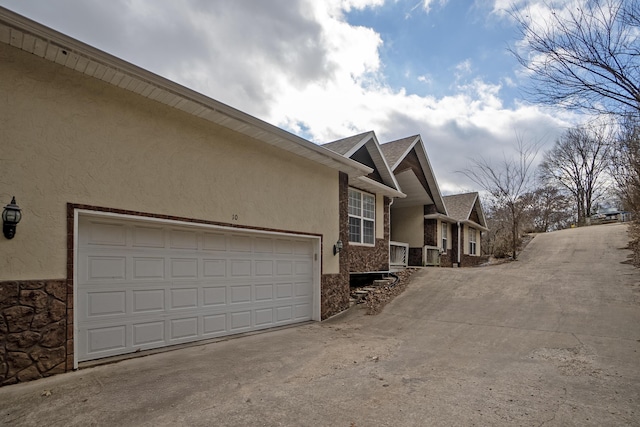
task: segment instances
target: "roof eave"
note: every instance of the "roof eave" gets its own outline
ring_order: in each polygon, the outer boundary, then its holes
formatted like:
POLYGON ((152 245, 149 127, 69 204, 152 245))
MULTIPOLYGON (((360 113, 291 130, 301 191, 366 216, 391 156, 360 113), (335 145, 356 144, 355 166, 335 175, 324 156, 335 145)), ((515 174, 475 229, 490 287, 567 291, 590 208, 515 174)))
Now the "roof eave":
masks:
POLYGON ((361 176, 357 178, 357 179, 361 185, 360 187, 365 190, 378 194, 393 198, 405 198, 407 195, 399 191, 372 179, 365 176, 361 176))
POLYGON ((372 169, 259 119, 119 58, 79 41, 0 6, 0 42, 7 44, 63 66, 158 102, 225 127, 333 169, 346 173, 353 178, 371 173, 372 169), (99 77, 95 74, 96 67, 103 67, 112 72, 99 77), (119 79, 106 79, 108 74, 120 76, 119 79), (126 84, 122 83, 124 79, 120 75, 128 77, 126 84))

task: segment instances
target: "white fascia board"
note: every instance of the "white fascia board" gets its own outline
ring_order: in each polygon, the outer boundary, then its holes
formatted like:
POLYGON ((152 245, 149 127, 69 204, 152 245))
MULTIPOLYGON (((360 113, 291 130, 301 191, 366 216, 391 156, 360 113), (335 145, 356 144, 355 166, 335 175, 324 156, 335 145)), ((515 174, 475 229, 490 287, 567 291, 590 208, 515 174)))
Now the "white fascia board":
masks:
POLYGON ((430 214, 424 215, 425 220, 426 219, 436 219, 449 223, 454 223, 461 222, 446 215, 439 213, 435 213, 437 214, 430 214))
POLYGON ((351 149, 344 154, 344 157, 349 158, 371 139, 373 136, 375 139, 375 133, 372 131, 367 131, 369 132, 364 133, 362 138, 358 143, 351 147, 351 149))
POLYGON ((469 220, 464 220, 466 221, 460 221, 460 223, 462 223, 476 229, 478 229, 482 231, 489 231, 489 228, 488 228, 477 223, 473 221, 469 220))
MULTIPOLYGON (((351 178, 372 173, 372 169, 348 158, 342 156, 307 140, 188 88, 128 62, 70 37, 0 6, 0 31, 3 27, 39 40, 48 46, 65 51, 65 56, 71 52, 76 59, 73 63, 60 64, 73 70, 79 59, 95 63, 114 73, 120 73, 125 76, 136 79, 158 89, 186 101, 194 102, 202 107, 197 114, 187 113, 250 136, 256 139, 326 166, 347 173, 351 178), (220 124, 213 119, 218 115, 222 115, 230 119, 232 124, 220 124), (204 114, 208 110, 213 114, 204 114)), ((57 62, 55 57, 37 55, 52 62, 57 62)), ((15 46, 32 54, 33 52, 23 46, 15 46)), ((177 107, 180 101, 169 106, 185 112, 177 107)), ((84 70, 85 74, 95 78, 99 77, 84 70)), ((121 89, 135 92, 128 86, 121 89)), ((11 40, 1 40, 12 45, 11 40)), ((150 91, 146 97, 153 100, 149 95, 154 91, 150 91)), ((117 87, 117 84, 108 82, 117 87)))
POLYGON ((437 181, 431 165, 423 142, 421 136, 418 136, 415 146, 420 146, 420 150, 417 150, 419 160, 425 173, 425 175, 434 195, 434 203, 438 208, 438 204, 440 205, 439 207, 443 210, 445 215, 449 215, 445 204, 437 181))
POLYGON ((357 178, 357 179, 361 185, 359 186, 366 190, 378 194, 394 198, 405 198, 406 194, 402 193, 402 192, 387 186, 365 176, 362 176, 357 178))
MULTIPOLYGON (((383 179, 389 180, 392 184, 394 189, 401 190, 400 186, 395 177, 395 175, 392 171, 384 155, 381 150, 379 142, 374 133, 372 140, 373 140, 374 148, 376 152, 378 157, 382 160, 383 166, 381 169, 379 166, 379 172, 383 172, 380 174, 383 175, 383 179)), ((375 158, 373 155, 372 157, 375 162, 375 158)), ((369 150, 369 147, 366 148, 369 150)))
POLYGON ((457 220, 442 214, 436 213, 438 214, 432 214, 424 215, 424 219, 436 219, 440 220, 444 222, 455 224, 456 223, 464 224, 483 231, 489 231, 488 228, 470 220, 457 220))

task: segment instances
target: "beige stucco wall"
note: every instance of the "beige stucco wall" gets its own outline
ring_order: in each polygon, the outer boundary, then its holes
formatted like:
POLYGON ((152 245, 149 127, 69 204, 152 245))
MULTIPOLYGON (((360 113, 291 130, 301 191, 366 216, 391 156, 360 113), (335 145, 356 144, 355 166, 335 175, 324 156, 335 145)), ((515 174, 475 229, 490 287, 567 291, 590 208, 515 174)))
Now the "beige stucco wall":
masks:
POLYGON ((323 273, 339 273, 338 258, 332 255, 332 244, 339 234, 338 195, 338 172, 210 123, 85 76, 0 43, 0 123, 2 146, 0 157, 0 205, 5 206, 13 195, 24 212, 14 240, 0 239, 0 280, 66 278, 67 245, 66 204, 73 203, 282 230, 322 234, 324 238, 323 273))
POLYGON ((391 240, 397 242, 408 243, 410 247, 420 247, 424 246, 424 207, 420 205, 418 206, 391 209, 391 240))

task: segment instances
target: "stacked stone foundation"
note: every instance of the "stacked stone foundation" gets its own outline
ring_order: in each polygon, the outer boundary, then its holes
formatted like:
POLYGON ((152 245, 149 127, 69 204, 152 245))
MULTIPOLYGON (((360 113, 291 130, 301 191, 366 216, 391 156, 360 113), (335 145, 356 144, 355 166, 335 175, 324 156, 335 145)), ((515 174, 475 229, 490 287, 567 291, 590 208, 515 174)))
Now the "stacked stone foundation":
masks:
POLYGON ((0 282, 0 385, 7 385, 49 376, 67 371, 67 323, 67 285, 66 280, 53 281, 24 281, 0 282))

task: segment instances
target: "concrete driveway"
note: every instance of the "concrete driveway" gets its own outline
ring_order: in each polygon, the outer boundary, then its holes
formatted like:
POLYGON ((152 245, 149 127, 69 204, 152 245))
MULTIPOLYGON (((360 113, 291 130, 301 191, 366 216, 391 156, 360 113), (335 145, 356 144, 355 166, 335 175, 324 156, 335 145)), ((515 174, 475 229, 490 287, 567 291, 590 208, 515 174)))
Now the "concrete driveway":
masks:
POLYGON ((367 316, 357 307, 331 320, 119 362, 23 384, 0 388, 0 425, 123 425, 147 426, 170 425, 213 426, 417 426, 434 425, 607 426, 640 425, 640 271, 623 263, 628 255, 625 225, 606 225, 539 235, 528 246, 517 263, 470 269, 425 269, 417 273, 406 291, 377 316, 367 316))

